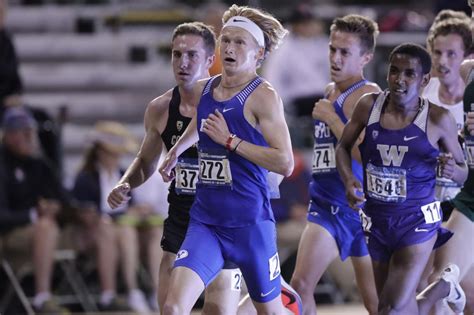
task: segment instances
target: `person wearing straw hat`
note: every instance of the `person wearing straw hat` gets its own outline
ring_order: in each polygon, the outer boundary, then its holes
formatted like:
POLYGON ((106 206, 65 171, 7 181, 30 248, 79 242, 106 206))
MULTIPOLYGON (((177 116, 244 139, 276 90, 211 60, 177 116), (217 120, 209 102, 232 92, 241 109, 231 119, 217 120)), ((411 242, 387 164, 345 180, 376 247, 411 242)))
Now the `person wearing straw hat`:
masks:
MULTIPOLYGON (((73 194, 80 204, 82 209, 78 214, 81 229, 77 232, 78 246, 84 249, 95 248, 97 253, 97 264, 101 288, 100 305, 103 310, 127 310, 126 305, 116 298, 116 274, 118 261, 122 261, 125 284, 128 290, 128 306, 133 310, 141 313, 150 311, 148 304, 142 291, 138 288, 136 276, 139 261, 136 225, 142 221, 152 220, 150 213, 142 213, 143 208, 132 204, 128 202, 118 209, 112 209, 107 202, 107 192, 111 190, 123 174, 120 164, 123 155, 135 152, 138 147, 136 139, 123 124, 113 121, 99 121, 95 125, 88 139, 91 145, 85 153, 82 167, 76 178, 73 190, 73 194)), ((147 232, 147 242, 153 241, 157 242, 159 238, 149 236, 159 232, 159 226, 149 225, 147 232)), ((158 266, 149 266, 151 270, 158 266)))

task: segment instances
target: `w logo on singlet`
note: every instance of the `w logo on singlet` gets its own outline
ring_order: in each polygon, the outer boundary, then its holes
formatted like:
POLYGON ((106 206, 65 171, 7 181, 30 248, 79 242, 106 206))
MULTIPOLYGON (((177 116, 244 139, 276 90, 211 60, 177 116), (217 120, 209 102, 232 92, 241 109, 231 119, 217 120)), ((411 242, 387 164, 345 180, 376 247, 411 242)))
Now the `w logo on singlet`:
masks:
POLYGON ((391 166, 391 165, 395 166, 400 167, 404 157, 405 153, 408 152, 408 146, 396 146, 392 145, 392 146, 381 144, 377 144, 377 149, 380 153, 381 158, 384 166, 391 166))

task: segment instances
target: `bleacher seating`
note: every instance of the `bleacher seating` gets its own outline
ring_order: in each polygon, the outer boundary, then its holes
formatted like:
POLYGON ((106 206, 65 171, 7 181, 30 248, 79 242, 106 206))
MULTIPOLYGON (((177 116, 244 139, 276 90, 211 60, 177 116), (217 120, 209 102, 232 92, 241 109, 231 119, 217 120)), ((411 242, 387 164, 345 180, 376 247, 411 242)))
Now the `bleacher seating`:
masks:
MULTIPOLYGON (((131 124, 141 124, 146 104, 154 97, 161 94, 174 85, 169 54, 163 47, 168 47, 173 29, 178 23, 192 19, 193 10, 170 1, 122 0, 85 1, 73 0, 39 0, 36 5, 24 5, 24 0, 14 0, 8 11, 7 26, 14 35, 14 40, 20 60, 20 69, 25 85, 24 99, 27 104, 43 108, 54 117, 66 107, 68 120, 64 127, 75 132, 66 132, 63 137, 65 160, 64 165, 74 164, 78 159, 80 139, 97 119, 116 119, 131 124)), ((335 16, 353 8, 325 4, 318 6, 318 12, 322 17, 335 16)), ((397 34, 381 34, 378 41, 380 47, 393 45, 401 40, 397 34)), ((381 54, 381 60, 376 60, 366 69, 369 77, 379 76, 384 77, 384 73, 379 74, 376 69, 386 69, 374 65, 379 63, 384 64, 386 54, 381 54)), ((422 43, 419 35, 402 33, 403 39, 422 43)), ((374 10, 366 9, 363 13, 370 16, 375 14, 374 10)))
POLYGON ((64 157, 65 181, 70 182, 85 147, 84 141, 91 126, 99 119, 114 119, 127 123, 137 136, 141 137, 143 133, 142 121, 146 104, 152 99, 172 87, 174 83, 170 61, 170 56, 167 52, 173 29, 177 23, 187 20, 188 12, 166 2, 154 3, 143 1, 130 2, 122 1, 113 1, 109 4, 85 5, 78 3, 67 5, 58 5, 50 1, 42 1, 43 5, 27 6, 16 0, 9 8, 7 18, 7 28, 12 32, 15 45, 20 61, 20 70, 24 83, 24 102, 30 106, 42 108, 54 117, 66 111, 67 120, 64 125, 62 138, 64 157))
POLYGON ((92 62, 125 63, 129 61, 129 55, 130 47, 139 46, 146 47, 152 53, 156 52, 156 47, 168 45, 170 41, 172 28, 167 27, 160 31, 147 30, 125 31, 117 33, 108 32, 86 35, 73 33, 61 34, 53 34, 49 33, 41 34, 17 34, 14 39, 15 44, 19 52, 19 56, 23 63, 38 62, 92 62))

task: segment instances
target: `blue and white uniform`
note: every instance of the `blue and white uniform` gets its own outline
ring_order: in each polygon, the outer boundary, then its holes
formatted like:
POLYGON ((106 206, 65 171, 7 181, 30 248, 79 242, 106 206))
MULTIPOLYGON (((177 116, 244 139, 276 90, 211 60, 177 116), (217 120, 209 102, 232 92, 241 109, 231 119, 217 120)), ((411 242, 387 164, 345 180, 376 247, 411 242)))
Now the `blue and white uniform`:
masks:
MULTIPOLYGON (((308 216, 308 221, 321 225, 332 235, 335 240, 338 247, 340 256, 343 261, 349 256, 354 256, 358 257, 367 255, 368 253, 358 213, 348 206, 345 194, 345 188, 343 183, 336 168, 335 155, 335 148, 338 140, 332 132, 327 124, 322 121, 315 120, 314 139, 314 147, 312 169, 312 180, 309 185, 309 189, 311 198, 308 216)), ((367 80, 361 80, 352 85, 340 95, 333 104, 335 111, 343 123, 346 124, 348 120, 344 113, 343 108, 344 103, 347 97, 355 91, 367 84, 367 80)), ((358 180, 362 182, 362 168, 361 164, 352 159, 352 169, 355 176, 358 180)))
POLYGON ((187 234, 174 266, 185 266, 196 272, 206 285, 215 277, 222 267, 225 259, 238 264, 245 279, 252 299, 261 303, 272 300, 280 294, 280 268, 276 245, 276 230, 272 210, 270 205, 267 178, 268 171, 233 152, 229 152, 223 146, 216 143, 202 131, 202 122, 217 110, 222 113, 227 123, 229 131, 245 141, 261 146, 268 146, 262 134, 247 122, 244 116, 244 108, 247 99, 262 82, 261 77, 256 77, 241 91, 229 100, 216 102, 211 93, 220 80, 220 76, 215 76, 208 81, 203 91, 197 111, 197 123, 199 134, 199 181, 197 187, 195 201, 190 212, 191 219, 187 234))
POLYGON ((364 191, 367 200, 365 204, 363 218, 363 225, 368 237, 368 246, 371 257, 377 261, 388 261, 393 253, 398 249, 427 241, 438 234, 435 248, 443 244, 453 234, 441 228, 442 214, 439 201, 435 199, 436 167, 439 150, 431 145, 426 133, 429 110, 429 102, 425 99, 420 99, 420 108, 413 122, 404 128, 395 130, 385 128, 381 125, 380 120, 389 92, 380 93, 372 108, 365 134, 364 140, 360 145, 364 169, 364 191))

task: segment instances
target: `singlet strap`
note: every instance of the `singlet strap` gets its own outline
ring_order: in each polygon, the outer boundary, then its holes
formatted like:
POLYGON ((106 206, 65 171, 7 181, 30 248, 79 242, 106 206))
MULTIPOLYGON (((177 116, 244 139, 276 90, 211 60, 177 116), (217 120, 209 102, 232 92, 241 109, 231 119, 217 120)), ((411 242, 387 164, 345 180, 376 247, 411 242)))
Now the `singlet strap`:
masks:
POLYGON ((421 107, 418 114, 413 123, 415 125, 419 128, 424 132, 426 132, 427 125, 428 119, 429 105, 429 101, 425 98, 420 98, 421 107))
POLYGON ((239 101, 243 106, 245 104, 245 102, 250 95, 263 81, 261 78, 261 77, 258 76, 250 82, 246 87, 235 96, 239 101))
POLYGON ((379 94, 371 110, 371 112, 367 125, 368 126, 375 123, 379 122, 382 111, 383 105, 388 94, 388 90, 385 90, 385 91, 379 94))
POLYGON ((365 85, 368 81, 364 79, 361 80, 355 83, 348 88, 342 93, 340 94, 336 100, 336 103, 340 106, 338 107, 342 107, 347 97, 351 94, 356 90, 360 88, 365 85))
POLYGON ((212 86, 212 84, 217 77, 220 77, 220 75, 216 75, 212 77, 206 82, 206 84, 202 93, 202 97, 203 96, 209 93, 210 90, 212 86))
POLYGON ((169 106, 169 112, 172 113, 178 112, 179 114, 179 106, 181 101, 181 97, 179 91, 179 87, 177 86, 173 88, 172 94, 172 98, 170 99, 169 106))

